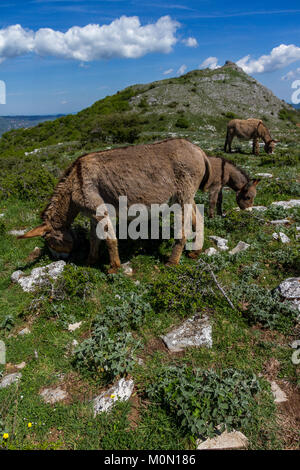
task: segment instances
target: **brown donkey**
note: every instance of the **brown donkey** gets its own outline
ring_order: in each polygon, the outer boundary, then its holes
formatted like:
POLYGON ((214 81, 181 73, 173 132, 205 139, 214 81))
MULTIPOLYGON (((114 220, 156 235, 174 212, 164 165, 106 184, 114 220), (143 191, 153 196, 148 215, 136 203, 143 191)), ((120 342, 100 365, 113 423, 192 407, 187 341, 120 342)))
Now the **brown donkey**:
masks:
POLYGON ((236 166, 231 162, 221 157, 209 157, 208 156, 211 168, 211 177, 206 188, 209 192, 209 216, 210 218, 214 217, 215 208, 217 205, 217 211, 218 215, 222 215, 222 188, 226 185, 228 186, 236 192, 236 197, 237 203, 242 210, 253 206, 254 199, 256 195, 256 187, 260 180, 261 179, 254 179, 250 181, 249 176, 241 169, 236 166))
POLYGON ((231 144, 234 137, 241 139, 249 140, 253 139, 252 153, 259 156, 259 139, 262 139, 265 143, 265 147, 264 145, 265 152, 269 154, 273 153, 277 141, 271 138, 269 131, 265 125, 261 120, 257 119, 250 118, 246 120, 234 119, 228 122, 227 127, 227 132, 224 150, 227 153, 227 147, 230 154, 231 152, 231 144))
MULTIPOLYGON (((80 157, 68 168, 56 187, 50 202, 42 214, 43 224, 31 230, 19 238, 44 237, 50 249, 56 254, 67 256, 72 250, 74 241, 70 227, 76 216, 80 212, 90 217, 92 226, 89 259, 89 264, 96 263, 98 256, 99 240, 96 235, 96 225, 105 217, 96 215, 97 207, 106 204, 110 204, 118 211, 120 196, 127 196, 128 207, 136 203, 145 205, 148 209, 153 204, 162 204, 170 201, 178 203, 183 208, 185 204, 193 204, 193 220, 194 226, 196 219, 196 207, 194 201, 194 196, 199 187, 204 188, 210 177, 210 165, 206 154, 197 146, 183 139, 171 139, 157 143, 120 148, 88 154, 80 157)), ((112 271, 120 267, 120 263, 117 240, 112 238, 106 239, 112 271)), ((186 239, 182 221, 182 238, 177 240, 169 260, 169 264, 178 264, 186 239)), ((203 245, 203 232, 200 241, 203 245)))

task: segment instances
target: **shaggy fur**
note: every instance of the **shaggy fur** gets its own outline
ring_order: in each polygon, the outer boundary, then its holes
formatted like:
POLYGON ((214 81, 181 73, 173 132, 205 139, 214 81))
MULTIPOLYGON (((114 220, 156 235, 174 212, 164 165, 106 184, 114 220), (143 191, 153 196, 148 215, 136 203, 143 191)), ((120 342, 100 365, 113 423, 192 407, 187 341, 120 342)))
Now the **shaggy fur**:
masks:
MULTIPOLYGON (((203 151, 195 145, 183 139, 171 139, 149 145, 139 145, 88 154, 80 157, 68 168, 58 184, 48 205, 42 214, 43 224, 19 238, 30 238, 34 236, 44 236, 49 246, 53 251, 65 254, 71 252, 73 245, 73 239, 70 227, 76 215, 80 212, 90 217, 92 221, 91 244, 89 258, 89 264, 96 262, 100 240, 96 236, 95 229, 98 222, 104 218, 96 215, 96 208, 103 204, 111 204, 118 210, 119 196, 128 196, 128 208, 133 204, 145 204, 148 208, 152 204, 162 204, 170 201, 179 203, 182 207, 186 204, 194 204, 193 220, 195 221, 195 210, 194 195, 201 185, 204 190, 209 183, 211 175, 209 160, 203 151)), ((109 251, 111 267, 116 270, 120 265, 117 240, 107 239, 106 243, 109 251)), ((172 254, 169 260, 169 264, 178 264, 186 239, 183 229, 182 239, 176 241, 172 254)))
POLYGON ((261 120, 257 119, 250 118, 246 120, 236 119, 231 120, 227 125, 227 132, 224 150, 226 153, 227 149, 231 154, 231 146, 233 138, 236 137, 240 139, 253 140, 253 146, 252 151, 254 155, 259 155, 259 139, 262 139, 265 143, 265 149, 266 153, 272 153, 275 147, 275 144, 277 141, 271 138, 269 131, 265 125, 261 120))
POLYGON ((260 179, 255 179, 250 181, 249 177, 244 170, 239 168, 231 162, 221 157, 209 157, 208 156, 211 168, 211 175, 209 183, 207 186, 209 193, 209 215, 212 219, 214 215, 216 205, 217 207, 217 213, 222 216, 222 188, 227 185, 236 192, 236 199, 238 204, 241 209, 245 209, 253 206, 254 199, 256 195, 256 187, 260 179))

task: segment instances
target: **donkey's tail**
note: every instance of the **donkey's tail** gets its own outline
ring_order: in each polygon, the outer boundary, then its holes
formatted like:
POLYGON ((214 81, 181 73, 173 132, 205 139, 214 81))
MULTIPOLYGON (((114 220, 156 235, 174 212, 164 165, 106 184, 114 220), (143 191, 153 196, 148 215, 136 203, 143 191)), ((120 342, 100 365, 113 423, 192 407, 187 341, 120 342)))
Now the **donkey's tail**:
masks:
POLYGON ((208 188, 210 178, 212 175, 212 171, 210 163, 206 155, 205 158, 205 172, 203 178, 199 187, 200 190, 206 191, 208 188))

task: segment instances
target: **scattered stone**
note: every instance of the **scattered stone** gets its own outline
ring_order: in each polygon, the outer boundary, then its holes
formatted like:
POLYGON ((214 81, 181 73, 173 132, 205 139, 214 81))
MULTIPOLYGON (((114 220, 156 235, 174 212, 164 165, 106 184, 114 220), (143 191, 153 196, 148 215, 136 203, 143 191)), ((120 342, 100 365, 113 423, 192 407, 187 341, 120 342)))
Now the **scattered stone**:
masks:
POLYGON ((212 347, 212 329, 211 325, 207 316, 201 317, 197 314, 185 321, 182 325, 170 332, 166 335, 161 337, 168 348, 172 352, 179 352, 183 350, 188 347, 198 347, 203 346, 212 347))
POLYGON ((272 178, 273 176, 272 174, 268 173, 257 173, 256 176, 266 178, 272 178))
POLYGON ((65 266, 65 261, 61 260, 51 263, 46 266, 33 269, 30 275, 27 276, 26 277, 22 271, 17 271, 12 274, 11 278, 12 282, 17 282, 21 286, 24 291, 28 292, 33 291, 36 286, 44 284, 48 278, 55 279, 61 274, 65 266))
POLYGON ((20 370, 24 368, 26 366, 26 362, 22 361, 24 362, 20 362, 22 363, 16 365, 15 367, 20 370))
POLYGON ((0 388, 5 388, 16 382, 21 379, 22 375, 21 373, 12 373, 3 377, 1 381, 0 382, 0 388))
POLYGON ((12 230, 8 232, 10 235, 17 236, 21 236, 25 234, 26 232, 26 230, 12 230))
POLYGON ((123 267, 124 274, 129 275, 127 276, 132 276, 133 274, 133 270, 130 264, 130 262, 125 263, 121 264, 122 269, 123 267))
POLYGON ((216 254, 219 252, 213 247, 208 248, 205 252, 205 254, 208 254, 206 255, 211 256, 216 254))
POLYGON ((248 445, 248 440, 246 436, 242 433, 237 431, 228 432, 226 429, 223 433, 216 437, 208 439, 204 441, 198 440, 196 445, 198 445, 197 450, 207 450, 211 449, 218 450, 231 450, 246 449, 248 445))
POLYGON ((271 386, 271 390, 274 397, 274 402, 277 403, 281 403, 287 401, 288 401, 287 397, 284 391, 280 389, 280 388, 276 382, 272 381, 271 383, 270 381, 271 386))
POLYGON ((126 380, 122 378, 114 385, 106 391, 102 393, 93 400, 94 416, 102 412, 106 412, 110 410, 116 401, 127 401, 131 397, 134 387, 134 383, 132 379, 126 380))
POLYGON ((300 232, 298 231, 300 231, 300 226, 296 226, 296 231, 300 232))
POLYGON ((72 332, 79 328, 80 328, 80 327, 82 323, 82 321, 72 324, 69 324, 68 326, 68 330, 72 332))
POLYGON ((290 242, 291 240, 282 232, 276 233, 278 232, 274 232, 272 235, 273 239, 278 240, 279 240, 283 243, 285 244, 290 242))
POLYGON ((25 328, 19 331, 18 334, 19 335, 23 336, 24 335, 30 334, 31 331, 30 330, 28 327, 25 327, 25 328))
POLYGON ((59 387, 55 388, 46 388, 40 392, 40 394, 43 398, 45 402, 46 403, 53 404, 60 401, 64 400, 68 396, 66 391, 59 387))
POLYGON ((4 217, 6 215, 4 213, 0 213, 0 217, 4 217))
POLYGON ((270 224, 275 225, 285 225, 290 223, 291 222, 287 219, 278 219, 280 220, 276 220, 270 221, 270 224))
POLYGON ((229 250, 229 254, 233 255, 238 253, 244 251, 250 247, 250 244, 248 244, 242 241, 239 241, 235 248, 233 248, 230 252, 229 250))
POLYGON ((228 241, 229 240, 216 236, 209 236, 209 239, 213 240, 216 244, 218 248, 222 251, 225 251, 229 249, 227 245, 228 241))
POLYGON ((283 281, 277 288, 281 296, 286 300, 290 301, 292 305, 294 305, 296 309, 300 312, 300 277, 296 277, 298 278, 289 278, 283 281))
POLYGON ((273 202, 272 205, 276 206, 280 206, 286 209, 289 209, 295 207, 299 207, 300 205, 300 199, 296 200, 297 199, 291 199, 293 200, 285 201, 281 201, 273 202))

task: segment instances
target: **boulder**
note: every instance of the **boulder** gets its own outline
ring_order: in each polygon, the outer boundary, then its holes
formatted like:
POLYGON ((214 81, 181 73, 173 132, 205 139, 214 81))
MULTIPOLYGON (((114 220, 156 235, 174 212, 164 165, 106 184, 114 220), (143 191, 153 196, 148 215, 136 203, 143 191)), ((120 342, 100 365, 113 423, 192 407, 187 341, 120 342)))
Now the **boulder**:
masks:
POLYGON ((3 377, 1 381, 0 382, 0 388, 5 388, 16 382, 21 379, 22 375, 21 373, 12 373, 3 377))
POLYGON ((299 207, 300 205, 300 199, 296 200, 297 199, 291 199, 293 200, 285 201, 281 201, 273 202, 272 205, 275 206, 279 206, 284 208, 285 209, 289 209, 295 207, 299 207))
POLYGON ((228 240, 217 236, 209 236, 209 239, 215 242, 217 246, 221 251, 225 251, 229 249, 227 245, 228 244, 228 240))
POLYGON ((278 232, 274 232, 272 235, 273 239, 278 240, 279 240, 283 243, 285 244, 290 242, 291 240, 282 232, 276 233, 278 232))
POLYGON ((237 431, 228 432, 226 429, 223 433, 218 436, 203 441, 197 440, 197 450, 231 450, 246 449, 248 445, 248 440, 246 436, 242 433, 237 431))
POLYGON ((94 416, 102 412, 108 412, 113 406, 116 401, 127 401, 131 397, 134 387, 134 383, 132 379, 126 380, 122 377, 116 384, 111 387, 106 391, 102 393, 93 400, 94 416))
POLYGON ((61 260, 52 263, 46 266, 36 268, 31 271, 31 274, 26 276, 22 271, 17 271, 12 274, 11 278, 12 282, 17 282, 21 286, 24 291, 29 292, 34 290, 36 286, 42 285, 46 282, 48 278, 55 279, 61 274, 65 266, 65 261, 61 260))
POLYGON ((211 325, 207 316, 201 317, 197 314, 185 321, 184 323, 167 334, 161 337, 168 348, 172 352, 179 352, 183 350, 188 347, 199 347, 201 346, 212 347, 212 329, 211 325))
POLYGON ((244 251, 250 247, 250 244, 248 244, 242 241, 239 241, 235 248, 234 248, 230 251, 229 252, 230 255, 233 255, 238 253, 244 251))
POLYGON ((40 394, 43 398, 45 402, 46 403, 53 404, 60 401, 64 400, 68 396, 66 391, 59 387, 55 388, 46 388, 41 391, 40 394))

